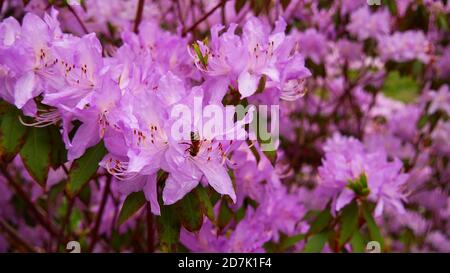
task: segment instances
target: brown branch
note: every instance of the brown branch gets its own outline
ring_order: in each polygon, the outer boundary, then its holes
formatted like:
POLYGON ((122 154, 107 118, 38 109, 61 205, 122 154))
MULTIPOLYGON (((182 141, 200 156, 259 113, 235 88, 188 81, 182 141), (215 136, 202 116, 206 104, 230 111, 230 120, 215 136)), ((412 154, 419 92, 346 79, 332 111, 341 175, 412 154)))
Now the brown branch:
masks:
POLYGON ((0 230, 7 234, 8 237, 15 243, 20 247, 24 249, 25 252, 36 252, 38 251, 31 246, 28 243, 22 239, 22 236, 16 232, 16 230, 8 224, 5 220, 1 219, 0 220, 0 230))
POLYGON ((89 247, 89 252, 92 252, 98 240, 98 232, 103 215, 107 200, 110 192, 111 176, 108 176, 106 182, 105 188, 103 194, 99 210, 95 224, 95 225, 92 232, 92 238, 91 243, 89 247))
POLYGON ((3 175, 7 180, 14 190, 18 196, 24 200, 30 211, 34 216, 37 221, 49 232, 52 236, 59 237, 59 233, 57 232, 55 228, 45 215, 45 214, 40 207, 34 204, 31 200, 27 194, 21 187, 18 183, 17 184, 7 171, 5 167, 1 167, 0 169, 3 175))
POLYGON ((68 5, 67 8, 68 6, 69 11, 73 14, 77 21, 80 25, 85 33, 88 34, 89 32, 87 28, 81 19, 76 12, 72 7, 73 6, 68 5))
POLYGON ((66 237, 64 237, 66 227, 68 227, 69 229, 69 233, 70 235, 70 224, 69 226, 70 217, 72 213, 75 201, 75 198, 70 198, 72 199, 68 199, 68 206, 67 211, 62 223, 59 233, 58 242, 56 247, 56 251, 58 251, 59 246, 62 242, 61 240, 66 237))
POLYGON ((150 202, 147 202, 147 213, 146 217, 147 221, 147 239, 148 251, 151 253, 155 252, 154 251, 154 238, 153 219, 153 215, 151 211, 151 209, 150 202))
POLYGON ((201 23, 205 20, 211 15, 219 8, 222 6, 226 5, 224 4, 229 0, 224 0, 220 2, 208 12, 204 15, 196 22, 190 27, 182 32, 183 37, 184 36, 188 33, 192 31, 201 23))
POLYGON ((134 27, 133 31, 136 33, 138 33, 138 29, 141 21, 142 19, 142 17, 144 5, 145 0, 139 0, 135 18, 134 27))

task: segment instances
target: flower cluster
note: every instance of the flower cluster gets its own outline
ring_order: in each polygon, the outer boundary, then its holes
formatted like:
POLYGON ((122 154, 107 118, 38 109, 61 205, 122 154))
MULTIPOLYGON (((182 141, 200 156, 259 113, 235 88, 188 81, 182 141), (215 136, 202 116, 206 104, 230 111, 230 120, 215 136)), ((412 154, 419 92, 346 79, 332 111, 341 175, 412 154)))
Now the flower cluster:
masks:
POLYGON ((8 0, 0 6, 0 252, 59 252, 71 238, 79 238, 83 252, 180 251, 204 252, 361 252, 368 241, 379 241, 383 251, 450 251, 450 66, 449 28, 450 4, 446 1, 384 1, 382 5, 369 6, 365 1, 236 1, 152 1, 86 0, 74 5, 71 1, 8 0))

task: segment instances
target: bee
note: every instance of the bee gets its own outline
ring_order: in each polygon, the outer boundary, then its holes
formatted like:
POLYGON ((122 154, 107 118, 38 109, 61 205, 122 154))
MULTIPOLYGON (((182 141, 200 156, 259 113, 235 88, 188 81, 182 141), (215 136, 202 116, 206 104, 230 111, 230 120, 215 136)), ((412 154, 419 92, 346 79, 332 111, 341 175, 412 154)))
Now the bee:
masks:
POLYGON ((200 149, 200 146, 201 142, 197 133, 192 132, 190 133, 191 143, 188 149, 190 155, 194 157, 195 156, 197 155, 200 149))

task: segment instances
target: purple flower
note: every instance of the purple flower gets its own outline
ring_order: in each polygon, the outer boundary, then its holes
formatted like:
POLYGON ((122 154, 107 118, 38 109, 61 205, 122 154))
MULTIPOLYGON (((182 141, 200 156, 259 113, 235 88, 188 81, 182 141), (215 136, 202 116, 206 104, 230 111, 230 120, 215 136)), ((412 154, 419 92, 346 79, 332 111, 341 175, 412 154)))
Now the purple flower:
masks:
POLYGON ((401 212, 405 211, 401 201, 406 201, 402 188, 406 181, 409 175, 401 173, 402 163, 397 159, 388 162, 386 154, 383 150, 372 152, 368 152, 364 146, 356 139, 349 137, 343 137, 337 134, 328 140, 324 146, 325 156, 323 160, 322 165, 319 169, 319 186, 322 194, 331 198, 333 202, 332 207, 334 211, 338 211, 353 200, 357 196, 366 197, 377 204, 375 214, 379 217, 385 205, 389 205, 401 212))
POLYGON ((215 88, 207 91, 219 93, 212 96, 214 102, 220 101, 230 85, 237 81, 237 88, 243 98, 249 97, 257 91, 258 85, 263 75, 267 77, 266 87, 274 87, 280 90, 282 99, 296 99, 300 94, 304 94, 303 80, 311 74, 304 66, 303 57, 295 51, 295 42, 291 36, 286 36, 284 32, 287 24, 282 20, 277 21, 275 28, 271 33, 268 25, 262 23, 259 19, 252 17, 244 24, 242 38, 235 34, 237 24, 231 24, 227 31, 219 36, 219 32, 225 27, 218 25, 213 27, 211 31, 211 41, 207 43, 198 40, 198 50, 189 52, 193 57, 198 68, 211 77, 210 81, 214 82, 209 84, 215 88))
POLYGON ((352 34, 356 36, 360 40, 364 40, 368 38, 377 38, 390 33, 390 20, 389 11, 386 9, 372 13, 366 4, 364 6, 351 13, 350 19, 351 21, 347 26, 347 30, 352 34))
POLYGON ((385 61, 389 60, 393 60, 397 62, 405 62, 416 59, 421 61, 424 63, 428 63, 430 59, 431 44, 430 43, 425 36, 422 31, 415 31, 412 30, 404 32, 396 32, 390 36, 388 35, 379 37, 378 42, 378 50, 379 50, 381 59, 385 61))

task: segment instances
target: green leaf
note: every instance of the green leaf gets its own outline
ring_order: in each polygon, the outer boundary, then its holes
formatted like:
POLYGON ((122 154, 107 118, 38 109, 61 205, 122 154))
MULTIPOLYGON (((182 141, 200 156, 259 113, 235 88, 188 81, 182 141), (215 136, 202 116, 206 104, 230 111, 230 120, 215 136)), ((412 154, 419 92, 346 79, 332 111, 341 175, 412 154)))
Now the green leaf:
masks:
POLYGON ((7 161, 11 161, 19 151, 24 142, 25 136, 28 128, 19 122, 20 111, 16 108, 12 106, 6 106, 6 112, 1 116, 0 133, 0 157, 7 161))
POLYGON ((50 137, 51 145, 51 165, 55 170, 67 161, 67 151, 65 148, 64 142, 63 142, 61 134, 58 128, 57 127, 52 125, 48 127, 50 137))
POLYGON ((193 191, 186 195, 179 201, 176 204, 177 209, 179 212, 181 222, 183 226, 189 231, 194 232, 200 230, 203 222, 203 215, 201 210, 200 203, 198 195, 193 191))
POLYGON ((449 26, 446 14, 444 13, 440 13, 437 17, 437 24, 441 30, 447 31, 449 30, 449 26))
POLYGON ((300 241, 305 239, 306 238, 306 234, 297 234, 297 235, 282 237, 280 240, 280 244, 282 249, 287 249, 294 246, 300 241))
POLYGON ((384 246, 384 241, 380 231, 373 217, 368 204, 364 202, 363 207, 363 212, 364 218, 367 224, 367 226, 369 230, 369 234, 371 239, 380 243, 382 250, 384 246))
POLYGON ((350 203, 350 204, 343 208, 340 220, 341 226, 340 234, 339 239, 339 245, 342 246, 350 239, 358 228, 358 207, 357 203, 354 201, 350 203))
POLYGON ((145 205, 146 201, 144 193, 141 190, 140 192, 136 192, 129 194, 124 202, 119 214, 118 220, 118 224, 121 225, 125 222, 131 217, 145 205))
POLYGON ((350 243, 352 247, 353 252, 358 253, 364 253, 365 251, 365 245, 364 240, 359 230, 356 230, 353 235, 350 241, 350 243))
POLYGON ((398 71, 391 71, 385 80, 384 85, 382 89, 384 94, 388 97, 397 100, 405 102, 412 102, 418 96, 419 88, 418 84, 413 78, 406 76, 401 76, 398 71))
POLYGON ((196 42, 193 44, 193 48, 202 65, 206 68, 208 64, 208 55, 206 55, 204 56, 201 51, 199 46, 196 42))
POLYGON ((69 175, 69 181, 67 185, 67 189, 70 195, 74 195, 78 194, 78 193, 84 185, 84 184, 88 182, 96 172, 98 168, 98 164, 107 152, 102 141, 95 146, 90 148, 86 151, 84 155, 74 161, 71 168, 69 175))
POLYGON ((326 208, 325 210, 319 213, 319 214, 311 225, 310 230, 309 228, 308 234, 313 234, 318 233, 325 229, 328 225, 332 219, 332 215, 330 213, 326 208))
POLYGON ((195 191, 198 196, 200 203, 201 209, 204 215, 206 215, 211 222, 215 222, 215 219, 213 207, 212 203, 207 193, 206 189, 199 185, 196 189, 195 191))
POLYGON ((176 206, 173 205, 169 206, 161 205, 161 216, 157 217, 158 227, 158 232, 160 239, 161 247, 163 251, 168 252, 176 251, 177 245, 179 240, 180 228, 181 226, 177 211, 176 206))
POLYGON ((239 13, 244 6, 245 6, 246 0, 236 0, 235 5, 235 12, 238 13, 239 13))
POLYGON ((307 242, 303 251, 305 253, 320 253, 328 239, 328 232, 325 231, 314 235, 309 238, 307 242))
POLYGON ((217 223, 219 228, 222 229, 226 227, 231 220, 233 216, 233 212, 231 210, 228 206, 226 201, 225 198, 222 198, 220 208, 219 210, 218 223, 217 223))
POLYGON ((51 144, 50 139, 49 132, 47 128, 40 128, 30 127, 28 133, 23 146, 20 152, 20 155, 25 166, 29 173, 40 185, 44 187, 47 179, 48 172, 50 165, 51 144))

